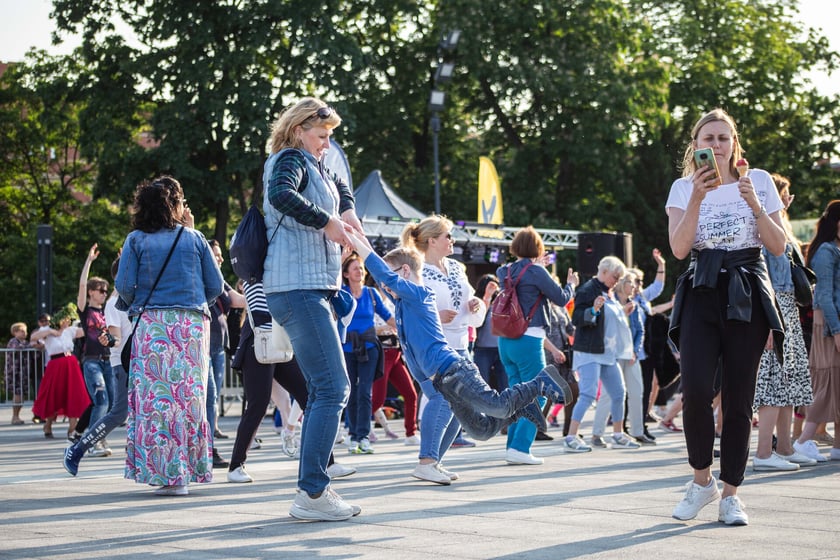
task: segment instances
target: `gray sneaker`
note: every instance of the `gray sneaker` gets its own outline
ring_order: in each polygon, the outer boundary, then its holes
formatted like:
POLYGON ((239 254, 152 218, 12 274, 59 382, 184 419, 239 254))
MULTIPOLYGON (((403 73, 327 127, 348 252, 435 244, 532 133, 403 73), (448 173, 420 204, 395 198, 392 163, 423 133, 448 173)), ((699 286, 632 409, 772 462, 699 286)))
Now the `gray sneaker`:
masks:
POLYGON ((293 518, 304 520, 333 521, 341 521, 349 519, 357 514, 354 508, 342 500, 328 485, 318 498, 312 498, 304 490, 298 490, 294 501, 289 513, 293 518))
POLYGON ((604 439, 601 435, 593 435, 590 440, 592 447, 606 448, 607 445, 604 439))
POLYGON ((518 419, 519 417, 524 418, 534 424, 538 430, 544 432, 548 430, 547 422, 536 399, 535 399, 516 412, 513 419, 518 419))
POLYGON ((616 449, 638 449, 641 445, 632 439, 624 433, 614 433, 610 440, 611 448, 616 449))

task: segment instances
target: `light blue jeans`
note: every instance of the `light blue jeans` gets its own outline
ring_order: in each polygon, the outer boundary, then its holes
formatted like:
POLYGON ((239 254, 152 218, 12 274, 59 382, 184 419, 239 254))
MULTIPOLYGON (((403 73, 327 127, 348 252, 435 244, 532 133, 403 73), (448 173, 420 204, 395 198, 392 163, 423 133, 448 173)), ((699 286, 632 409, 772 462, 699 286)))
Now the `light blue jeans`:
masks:
POLYGON ((267 293, 268 307, 274 319, 285 328, 290 338, 295 356, 308 386, 308 400, 301 429, 301 442, 298 481, 298 487, 311 495, 321 493, 329 484, 330 478, 326 471, 338 430, 341 413, 348 401, 350 388, 344 357, 330 300, 333 292, 326 290, 296 290, 287 292, 267 293))
POLYGON ((223 384, 224 375, 226 367, 226 357, 224 347, 219 346, 210 348, 210 370, 208 376, 207 389, 206 412, 207 421, 209 428, 208 432, 209 446, 214 448, 214 433, 216 424, 217 410, 217 403, 223 384))
MULTIPOLYGON (((623 376, 624 383, 626 388, 627 414, 630 436, 638 437, 644 434, 642 392, 643 386, 641 368, 638 361, 631 364, 630 360, 620 360, 619 363, 623 376)), ((612 398, 606 390, 601 396, 597 405, 592 431, 593 435, 604 435, 609 410, 613 414, 612 398)), ((619 418, 612 416, 612 422, 623 421, 623 417, 619 418)))
POLYGON ((115 383, 113 371, 108 360, 91 359, 85 358, 82 367, 85 384, 93 405, 91 412, 89 426, 97 423, 108 411, 115 398, 115 383))
POLYGON ((573 410, 572 419, 580 422, 585 413, 596 399, 599 379, 602 383, 603 388, 612 399, 610 410, 614 422, 623 421, 625 392, 624 379, 620 368, 617 363, 605 365, 592 362, 578 367, 579 383, 580 394, 573 410))
MULTIPOLYGON (((510 387, 530 381, 534 379, 546 365, 542 338, 525 335, 517 339, 499 337, 499 354, 508 376, 510 387)), ((525 418, 521 418, 508 427, 506 448, 529 454, 537 432, 537 427, 531 422, 525 418)), ((539 397, 538 401, 541 407, 545 402, 545 397, 539 397)))

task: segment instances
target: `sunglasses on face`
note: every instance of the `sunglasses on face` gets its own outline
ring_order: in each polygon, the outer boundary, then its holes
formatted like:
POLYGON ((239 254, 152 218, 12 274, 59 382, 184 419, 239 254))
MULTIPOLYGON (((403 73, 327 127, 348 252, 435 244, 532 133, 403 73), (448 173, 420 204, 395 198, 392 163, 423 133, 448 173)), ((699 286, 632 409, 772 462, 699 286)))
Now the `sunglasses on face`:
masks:
POLYGON ((104 288, 100 288, 95 290, 96 291, 103 294, 107 294, 108 292, 108 290, 104 288))

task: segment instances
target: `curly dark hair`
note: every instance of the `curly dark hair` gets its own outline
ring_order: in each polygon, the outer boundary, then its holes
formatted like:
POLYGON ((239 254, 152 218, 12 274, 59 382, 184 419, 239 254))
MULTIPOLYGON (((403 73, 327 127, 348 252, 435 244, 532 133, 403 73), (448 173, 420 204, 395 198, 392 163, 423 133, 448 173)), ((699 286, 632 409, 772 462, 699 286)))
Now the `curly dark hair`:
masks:
POLYGON ((183 200, 183 191, 178 181, 171 176, 165 175, 150 181, 145 181, 138 186, 135 193, 132 215, 132 228, 148 233, 153 233, 162 229, 173 229, 180 224, 179 206, 183 200))

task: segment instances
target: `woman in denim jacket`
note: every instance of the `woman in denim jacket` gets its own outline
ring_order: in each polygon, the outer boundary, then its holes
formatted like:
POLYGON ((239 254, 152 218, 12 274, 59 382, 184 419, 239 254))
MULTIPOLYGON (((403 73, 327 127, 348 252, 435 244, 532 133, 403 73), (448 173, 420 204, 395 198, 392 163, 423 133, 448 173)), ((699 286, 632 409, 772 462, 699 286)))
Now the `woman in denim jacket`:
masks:
POLYGON ((808 354, 803 337, 791 274, 791 256, 793 251, 799 251, 787 217, 787 210, 794 197, 789 192, 790 181, 774 173, 772 177, 784 206, 780 212, 787 237, 785 253, 777 256, 762 248, 762 253, 767 264, 768 272, 785 323, 785 337, 783 346, 784 366, 775 357, 772 337, 769 337, 759 366, 754 405, 759 420, 757 448, 753 461, 753 471, 795 471, 802 465, 815 464, 816 460, 796 452, 792 447, 791 424, 794 407, 810 405, 813 399, 808 364, 808 354), (775 451, 773 445, 773 434, 775 428, 777 436, 775 451))
POLYGON ((140 185, 136 190, 132 217, 134 229, 125 240, 115 281, 119 297, 117 309, 126 310, 136 325, 129 370, 128 421, 125 477, 136 482, 160 487, 155 492, 160 495, 186 495, 191 482, 212 482, 212 466, 209 428, 205 417, 206 388, 209 365, 209 304, 222 292, 222 276, 204 236, 192 228, 193 218, 186 204, 180 184, 173 177, 164 176, 140 185), (161 268, 171 249, 173 254, 161 274, 161 268))
MULTIPOLYGON (((833 200, 828 204, 817 225, 816 233, 808 248, 806 263, 817 275, 814 296, 814 315, 813 332, 809 360, 814 396, 814 403, 808 408, 802 434, 794 445, 795 450, 819 461, 825 461, 826 457, 819 453, 813 439, 818 423, 834 421, 835 429, 840 423, 840 200, 833 200)), ((830 454, 831 460, 840 460, 840 438, 835 438, 830 454)))

